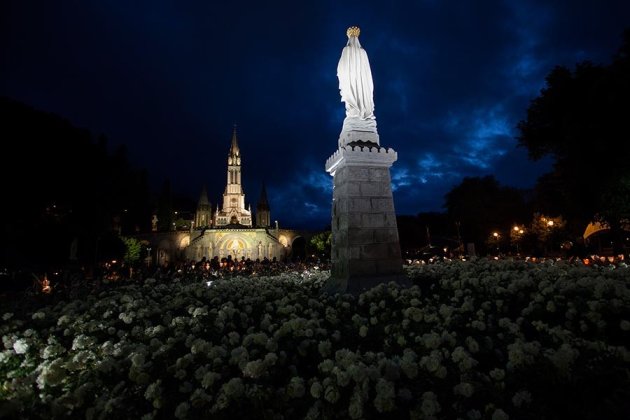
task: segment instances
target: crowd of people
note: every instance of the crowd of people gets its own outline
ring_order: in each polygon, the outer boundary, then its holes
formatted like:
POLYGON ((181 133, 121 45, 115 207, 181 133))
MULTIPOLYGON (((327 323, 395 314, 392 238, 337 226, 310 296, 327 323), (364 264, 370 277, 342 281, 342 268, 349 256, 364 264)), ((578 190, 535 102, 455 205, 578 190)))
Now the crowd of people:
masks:
POLYGON ((284 273, 301 273, 307 270, 330 270, 330 263, 316 258, 298 259, 291 261, 279 261, 275 257, 271 260, 267 258, 254 260, 243 257, 239 260, 234 259, 230 256, 222 258, 216 257, 209 259, 205 257, 198 261, 189 260, 155 267, 152 272, 146 273, 157 279, 186 276, 186 277, 217 278, 236 276, 272 276, 284 273))
MULTIPOLYGON (((109 261, 92 268, 81 266, 72 266, 40 272, 29 270, 0 270, 0 294, 5 299, 14 296, 52 295, 74 297, 106 287, 112 287, 130 281, 140 281, 150 278, 162 281, 177 279, 189 281, 213 280, 218 278, 275 276, 285 273, 293 273, 302 274, 310 270, 330 270, 330 261, 315 258, 299 259, 292 261, 279 261, 275 259, 252 260, 244 258, 234 259, 230 256, 222 258, 216 257, 204 258, 198 261, 191 260, 175 262, 158 266, 142 265, 133 266, 121 261, 109 261)), ((628 267, 628 259, 624 254, 605 256, 593 254, 585 256, 568 255, 551 257, 540 257, 520 255, 500 255, 488 258, 501 259, 517 259, 535 263, 564 261, 572 264, 596 267, 628 267)), ((420 256, 407 257, 402 261, 408 265, 424 265, 459 260, 467 261, 471 256, 449 254, 444 251, 420 256)))
POLYGON ((243 258, 237 260, 229 256, 224 258, 215 257, 210 259, 204 257, 198 261, 188 260, 159 265, 130 265, 123 261, 106 261, 94 267, 72 265, 46 270, 29 269, 17 270, 0 269, 0 294, 11 295, 22 293, 37 294, 81 293, 81 291, 99 289, 105 285, 129 281, 141 281, 148 278, 154 278, 158 280, 166 280, 175 278, 196 280, 200 278, 204 280, 237 276, 253 277, 260 276, 273 276, 285 273, 302 273, 308 270, 330 270, 330 262, 310 257, 305 260, 297 259, 293 261, 279 261, 275 258, 271 259, 254 260, 243 258))

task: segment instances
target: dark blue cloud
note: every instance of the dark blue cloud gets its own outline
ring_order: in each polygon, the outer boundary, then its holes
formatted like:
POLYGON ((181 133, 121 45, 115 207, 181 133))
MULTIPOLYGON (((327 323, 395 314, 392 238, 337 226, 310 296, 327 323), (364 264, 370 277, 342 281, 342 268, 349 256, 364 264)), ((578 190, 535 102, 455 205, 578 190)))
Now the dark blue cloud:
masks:
POLYGON ((47 2, 9 1, 2 4, 0 32, 0 94, 64 116, 76 124, 107 135, 112 145, 127 144, 131 160, 148 169, 156 184, 169 177, 176 189, 195 198, 205 183, 213 203, 219 200, 224 189, 226 160, 233 123, 238 124, 244 165, 243 174, 247 201, 254 207, 263 181, 267 184, 273 219, 283 226, 320 227, 329 223, 332 179, 324 170, 324 162, 334 152, 345 111, 338 92, 336 68, 348 25, 362 27, 361 42, 368 53, 374 78, 376 114, 382 145, 396 149, 399 159, 391 169, 397 212, 408 214, 441 209, 444 194, 465 176, 496 174, 501 182, 525 188, 533 185, 537 176, 549 168, 549 161, 529 163, 524 150, 516 148, 516 126, 530 102, 544 85, 544 77, 557 63, 570 66, 583 59, 606 63, 619 45, 623 28, 630 25, 630 2, 580 0, 571 2, 520 1, 460 2, 456 5, 438 1, 336 1, 300 2, 282 0, 275 2, 205 2, 121 1, 47 2))

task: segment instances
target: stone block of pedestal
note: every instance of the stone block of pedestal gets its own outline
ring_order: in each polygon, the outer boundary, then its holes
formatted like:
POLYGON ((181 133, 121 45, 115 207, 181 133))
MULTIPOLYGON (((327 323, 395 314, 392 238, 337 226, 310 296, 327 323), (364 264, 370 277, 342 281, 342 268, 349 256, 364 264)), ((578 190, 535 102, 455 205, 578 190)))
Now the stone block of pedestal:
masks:
POLYGON ((327 285, 328 292, 344 292, 357 293, 383 282, 395 281, 408 286, 410 282, 402 272, 402 262, 391 186, 390 167, 397 158, 397 153, 392 149, 386 149, 375 144, 371 146, 354 146, 350 144, 340 147, 326 162, 326 169, 334 178, 332 214, 332 261, 331 276, 327 285))

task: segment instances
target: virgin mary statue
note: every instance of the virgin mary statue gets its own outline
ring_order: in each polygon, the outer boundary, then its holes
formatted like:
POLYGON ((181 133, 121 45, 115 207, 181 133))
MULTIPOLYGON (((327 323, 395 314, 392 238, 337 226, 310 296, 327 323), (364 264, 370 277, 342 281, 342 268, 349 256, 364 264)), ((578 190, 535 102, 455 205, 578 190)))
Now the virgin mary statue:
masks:
POLYGON ((342 132, 355 131, 376 133, 376 120, 374 115, 373 82, 369 61, 366 51, 362 48, 358 38, 361 29, 354 26, 347 29, 348 41, 342 52, 337 69, 341 101, 345 103, 346 113, 342 132))

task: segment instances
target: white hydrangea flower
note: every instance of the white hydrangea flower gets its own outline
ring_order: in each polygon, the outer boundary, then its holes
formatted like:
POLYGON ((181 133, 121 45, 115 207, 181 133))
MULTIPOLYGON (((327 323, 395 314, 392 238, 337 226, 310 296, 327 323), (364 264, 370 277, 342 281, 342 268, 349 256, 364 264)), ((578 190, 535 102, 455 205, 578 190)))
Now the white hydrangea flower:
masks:
POLYGON ((71 321, 71 319, 69 315, 63 315, 58 318, 57 323, 58 326, 63 326, 68 325, 71 321))
POLYGON ((432 333, 424 334, 422 336, 422 342, 424 346, 428 349, 437 349, 442 343, 442 341, 441 336, 434 332, 430 332, 432 333))
POLYGON ((278 358, 277 354, 273 352, 270 352, 266 354, 264 358, 264 362, 267 367, 275 365, 278 359, 278 358))
POLYGON ((319 381, 315 381, 311 386, 310 391, 311 396, 314 398, 318 399, 322 396, 323 392, 323 388, 321 383, 319 381))
POLYGON ((0 364, 2 364, 7 363, 13 354, 14 353, 10 350, 5 350, 0 352, 0 364))
POLYGON ((24 339, 20 338, 13 343, 13 348, 16 354, 22 354, 26 353, 29 349, 29 343, 24 339))
POLYGON ((140 367, 144 366, 145 362, 145 356, 142 352, 137 352, 130 355, 130 359, 132 363, 132 365, 136 367, 140 367))
POLYGON ((545 356, 553 363, 560 373, 565 375, 569 373, 573 364, 579 355, 579 351, 571 347, 571 345, 567 343, 563 343, 558 350, 549 349, 545 351, 545 356))
POLYGON ((362 325, 359 329, 359 335, 362 337, 366 337, 368 333, 368 327, 364 325, 362 325))
POLYGON ((287 395, 291 398, 300 398, 304 396, 305 392, 304 380, 300 377, 292 377, 289 382, 287 389, 287 395))
POLYGON ((324 399, 329 402, 333 404, 337 402, 338 401, 340 397, 340 393, 338 389, 335 385, 331 384, 324 387, 324 399))
POLYGON ((206 389, 211 388, 214 384, 215 382, 221 378, 220 374, 210 371, 205 374, 201 382, 202 386, 206 389))
POLYGON ((119 314, 119 319, 121 320, 126 324, 131 324, 133 321, 133 313, 129 313, 123 312, 119 314))
POLYGON ((451 317, 453 312, 453 308, 447 305, 443 304, 441 304, 439 310, 439 314, 444 318, 449 318, 451 317))
POLYGON ((84 349, 93 345, 95 340, 91 337, 87 336, 83 334, 80 334, 74 338, 72 345, 72 350, 79 350, 84 349))
POLYGON ((430 418, 436 415, 441 411, 441 407, 437 399, 437 395, 432 392, 424 392, 422 395, 422 403, 421 408, 422 412, 425 417, 430 418))
POLYGON ((416 353, 409 349, 406 349, 400 362, 401 369, 406 376, 411 379, 417 377, 418 371, 418 364, 416 363, 417 357, 416 353))
POLYGON ((505 376, 505 371, 502 369, 495 368, 489 372, 490 377, 494 380, 498 382, 504 380, 505 376))
POLYGON ((347 371, 351 378, 357 383, 361 383, 368 377, 368 372, 364 363, 354 363, 349 366, 347 371))
POLYGON ((348 408, 348 414, 351 419, 358 419, 363 418, 363 408, 364 404, 363 399, 360 392, 356 388, 350 399, 350 402, 348 408))
POLYGON ((32 319, 35 320, 40 320, 45 319, 46 315, 44 312, 39 311, 34 313, 33 312, 32 319))
POLYGON ((325 360, 321 362, 318 366, 320 372, 325 373, 331 372, 334 366, 334 362, 330 359, 325 359, 325 360))
POLYGON ((253 361, 248 362, 242 370, 244 377, 257 378, 263 375, 266 371, 266 366, 264 360, 258 359, 253 361))
POLYGON ((451 355, 453 362, 457 363, 461 371, 469 370, 477 364, 477 361, 470 357, 468 353, 464 349, 463 347, 459 346, 454 349, 451 355))
POLYGON ((479 345, 477 341, 472 337, 468 336, 465 340, 466 345, 468 349, 471 353, 475 353, 479 352, 479 345))
POLYGON ((49 363, 45 363, 42 368, 37 378, 36 382, 39 389, 43 389, 48 386, 54 386, 62 382, 63 379, 68 378, 68 374, 64 367, 64 362, 61 358, 57 358, 49 363))
POLYGON ((486 326, 485 323, 479 320, 473 320, 471 323, 471 327, 476 329, 480 331, 484 331, 486 330, 486 326))
POLYGON ((194 354, 202 354, 207 353, 210 348, 211 348, 211 344, 206 341, 202 339, 196 339, 192 344, 190 348, 191 353, 194 354))
POLYGON ((188 418, 188 412, 190 407, 188 403, 186 402, 181 402, 176 408, 174 413, 176 418, 180 419, 184 419, 188 418))
POLYGON ((395 408, 395 388, 394 383, 385 379, 380 378, 376 384, 376 395, 374 399, 374 405, 378 412, 382 413, 386 412, 391 411, 395 408))
POLYGON ((499 408, 496 408, 492 415, 492 420, 509 420, 509 415, 499 408))
POLYGON ((474 410, 470 410, 467 412, 467 416, 469 420, 480 420, 482 417, 481 413, 479 410, 473 409, 474 410))
POLYGON ((232 378, 226 383, 222 386, 222 390, 228 398, 237 399, 244 393, 245 388, 241 378, 232 378))
POLYGON ((460 395, 466 398, 469 398, 473 395, 474 391, 474 386, 471 384, 467 382, 462 382, 458 384, 453 388, 453 391, 455 395, 460 395))
POLYGON ((91 351, 87 350, 82 350, 73 355, 72 359, 66 362, 66 369, 74 371, 84 369, 88 364, 88 363, 94 359, 94 355, 91 351))
MULTIPOLYGON (((408 308, 403 311, 403 316, 404 314, 405 318, 409 319, 415 322, 421 322, 423 318, 424 314, 422 310, 415 306, 413 306, 408 308)), ((417 299, 413 299, 416 300, 417 302, 417 299)))
POLYGON ((532 398, 531 394, 529 391, 525 390, 521 390, 521 391, 516 392, 512 398, 512 403, 513 403, 515 407, 520 407, 525 404, 529 404, 531 402, 532 398))
POLYGON ((325 341, 320 341, 318 345, 318 351, 322 357, 327 357, 331 354, 332 348, 331 342, 328 340, 323 340, 325 341))

